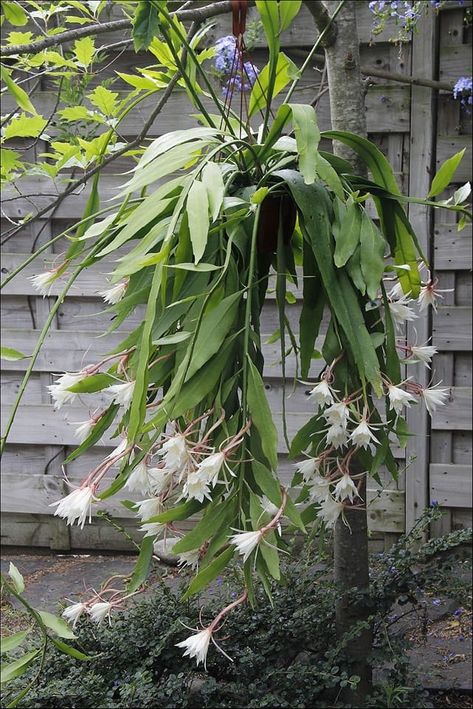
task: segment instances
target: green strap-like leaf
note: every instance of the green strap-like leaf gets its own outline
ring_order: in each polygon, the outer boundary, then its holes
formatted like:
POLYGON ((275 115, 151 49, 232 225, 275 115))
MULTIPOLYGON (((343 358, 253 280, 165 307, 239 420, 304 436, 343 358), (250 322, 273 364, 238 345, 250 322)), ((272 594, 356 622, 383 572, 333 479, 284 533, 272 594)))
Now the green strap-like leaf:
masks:
POLYGON ((263 381, 259 372, 249 356, 248 357, 248 382, 247 401, 252 423, 260 435, 262 448, 263 452, 267 459, 273 471, 277 470, 278 463, 277 450, 278 436, 266 395, 263 381))

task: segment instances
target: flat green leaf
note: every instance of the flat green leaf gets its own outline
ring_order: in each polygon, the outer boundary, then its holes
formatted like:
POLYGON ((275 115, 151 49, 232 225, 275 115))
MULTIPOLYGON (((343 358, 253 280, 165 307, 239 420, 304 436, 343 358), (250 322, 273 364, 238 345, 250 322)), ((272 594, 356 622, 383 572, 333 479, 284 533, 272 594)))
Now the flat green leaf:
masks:
POLYGON ((92 104, 98 108, 104 115, 111 117, 115 116, 117 111, 117 101, 119 94, 108 89, 102 86, 97 86, 92 93, 88 95, 88 98, 92 104))
POLYGON ((396 435, 399 441, 401 448, 405 448, 409 440, 410 435, 412 435, 409 431, 409 427, 406 420, 402 416, 398 416, 396 420, 396 435))
POLYGON ((56 638, 51 638, 52 641, 56 648, 61 651, 61 652, 81 661, 88 661, 94 659, 93 656, 88 655, 65 643, 61 641, 56 638))
POLYGON ((267 41, 271 59, 275 62, 277 58, 277 54, 279 50, 280 44, 279 36, 280 32, 280 21, 278 5, 275 1, 268 2, 265 0, 256 0, 256 6, 262 22, 267 41))
POLYGON ((146 165, 161 155, 178 146, 198 140, 203 139, 211 140, 216 138, 218 134, 222 132, 210 127, 196 127, 196 128, 174 131, 167 133, 152 141, 146 149, 140 159, 134 171, 139 171, 146 165))
POLYGON ((210 540, 212 536, 219 528, 223 521, 234 508, 234 502, 233 498, 223 503, 220 497, 216 503, 213 503, 208 506, 202 519, 178 542, 173 547, 173 553, 178 554, 200 548, 206 542, 210 540))
POLYGON ((281 488, 279 480, 274 473, 270 471, 267 467, 255 459, 251 463, 251 469, 255 481, 262 493, 267 496, 270 501, 275 505, 279 507, 282 499, 281 492, 281 488))
POLYGON ((320 327, 326 302, 320 274, 318 270, 311 246, 304 239, 303 246, 303 296, 301 313, 299 323, 301 374, 303 379, 308 377, 316 340, 320 327))
POLYGON ((0 653, 2 654, 7 653, 13 650, 19 646, 24 640, 27 636, 30 631, 28 630, 21 631, 9 636, 4 636, 0 638, 0 653))
POLYGON ((197 265, 204 254, 207 243, 209 226, 209 207, 207 190, 202 182, 195 180, 192 185, 189 191, 187 201, 187 212, 189 223, 190 236, 195 262, 197 265))
POLYGON ((115 416, 119 409, 119 405, 113 403, 100 418, 91 431, 88 437, 76 448, 71 452, 64 462, 65 465, 78 457, 96 443, 102 436, 105 431, 109 428, 115 417, 115 416))
POLYGON ((164 524, 175 521, 182 521, 187 519, 201 510, 204 504, 192 499, 182 504, 172 508, 164 512, 149 519, 148 522, 156 522, 164 524))
POLYGON ((198 573, 189 586, 182 598, 183 601, 186 600, 206 586, 223 571, 224 568, 228 565, 235 553, 234 547, 230 547, 226 549, 207 566, 198 573))
POLYGON ((153 545, 154 541, 152 537, 145 537, 141 544, 140 552, 127 587, 127 592, 132 593, 142 586, 149 574, 153 553, 153 545))
POLYGON ((31 102, 27 93, 19 86, 15 82, 11 77, 10 73, 4 66, 0 66, 0 74, 1 78, 14 98, 18 106, 25 111, 34 115, 36 115, 37 111, 31 102))
POLYGON ((252 421, 252 423, 260 434, 262 449, 273 471, 277 470, 278 463, 277 450, 278 436, 266 395, 262 378, 258 370, 249 356, 247 360, 248 366, 248 387, 247 396, 248 406, 252 421))
POLYGON ((295 18, 300 10, 302 4, 302 0, 279 0, 278 5, 279 5, 280 27, 280 31, 283 31, 288 28, 295 18))
POLYGON ((467 200, 471 193, 471 185, 469 181, 461 187, 455 191, 453 196, 455 205, 459 205, 467 200))
POLYGON ((316 415, 309 419, 295 435, 292 441, 289 453, 289 457, 293 459, 297 457, 307 450, 312 443, 314 435, 322 432, 326 427, 326 423, 322 416, 316 415))
POLYGON ((171 268, 175 269, 188 271, 200 273, 205 272, 210 272, 220 270, 221 267, 213 264, 205 263, 201 262, 197 264, 191 263, 182 263, 170 264, 166 265, 167 268, 171 268))
POLYGON ((12 581, 16 591, 20 594, 24 591, 25 587, 24 580, 22 575, 14 564, 10 561, 8 574, 12 581))
POLYGON ((315 181, 316 175, 317 156, 318 154, 317 149, 320 139, 320 132, 317 125, 315 110, 312 106, 300 104, 290 104, 292 115, 292 119, 299 157, 299 167, 300 171, 303 176, 305 184, 311 184, 315 181))
POLYGON ((88 376, 76 384, 68 388, 68 391, 75 393, 94 393, 102 390, 112 385, 117 383, 117 379, 108 374, 101 373, 88 376))
POLYGON ((75 639, 76 637, 66 622, 62 619, 49 612, 41 610, 35 609, 45 626, 51 630, 61 638, 70 639, 75 639))
POLYGON ((24 26, 28 21, 28 17, 23 8, 16 2, 9 0, 2 0, 1 8, 6 18, 9 23, 15 26, 24 26))
POLYGON ((95 48, 95 41, 93 37, 90 36, 75 40, 72 52, 76 58, 78 65, 84 68, 88 68, 92 62, 96 51, 95 48))
POLYGON ((156 6, 147 0, 142 0, 137 6, 133 23, 133 33, 134 48, 136 52, 142 49, 147 49, 153 40, 158 34, 159 29, 158 14, 156 6))
POLYGON ((438 170, 432 182, 430 190, 426 198, 431 198, 443 192, 451 182, 456 171, 465 153, 466 148, 463 149, 445 161, 438 170))
POLYGON ((39 115, 31 116, 26 116, 23 112, 9 121, 5 128, 4 135, 5 141, 12 138, 29 137, 35 138, 40 137, 48 121, 39 115))
POLYGON ((263 558, 269 573, 275 580, 279 580, 281 577, 279 565, 279 554, 277 550, 274 546, 269 546, 269 544, 274 545, 276 544, 276 536, 274 531, 270 531, 263 539, 259 546, 259 550, 263 558))
POLYGON ((220 166, 216 162, 208 161, 202 172, 202 182, 205 186, 207 192, 208 202, 210 212, 212 221, 215 222, 219 217, 225 193, 225 186, 220 166))
POLYGON ((316 160, 316 172, 320 179, 325 182, 330 189, 341 199, 343 200, 345 197, 343 186, 338 174, 329 161, 324 158, 320 153, 317 153, 316 160))
POLYGON ((22 353, 15 349, 1 346, 0 349, 0 358, 7 361, 17 361, 23 359, 31 357, 22 353))
POLYGON ((367 289, 367 294, 372 300, 376 299, 384 273, 385 262, 384 257, 386 247, 386 243, 383 237, 369 216, 363 211, 361 224, 360 239, 360 260, 361 270, 367 289))
MULTIPOLYGON (((260 72, 253 86, 250 97, 248 113, 248 118, 258 111, 263 111, 266 105, 268 88, 270 79, 271 63, 268 63, 260 72)), ((281 92, 287 86, 290 81, 295 79, 299 74, 299 70, 292 60, 281 51, 278 55, 275 72, 274 85, 272 94, 273 98, 281 92)))
POLYGON ((0 677, 0 681, 2 684, 21 676, 27 670, 29 666, 40 653, 40 649, 25 654, 13 662, 2 665, 0 677))
POLYGON ((161 346, 173 344, 177 344, 188 339, 192 334, 192 333, 184 331, 180 331, 170 335, 161 337, 156 340, 153 340, 152 344, 156 346, 161 346))
POLYGON ((350 201, 344 214, 338 231, 336 235, 336 246, 334 254, 334 261, 337 268, 343 267, 355 251, 360 241, 360 233, 362 221, 362 214, 358 205, 352 201, 350 201))

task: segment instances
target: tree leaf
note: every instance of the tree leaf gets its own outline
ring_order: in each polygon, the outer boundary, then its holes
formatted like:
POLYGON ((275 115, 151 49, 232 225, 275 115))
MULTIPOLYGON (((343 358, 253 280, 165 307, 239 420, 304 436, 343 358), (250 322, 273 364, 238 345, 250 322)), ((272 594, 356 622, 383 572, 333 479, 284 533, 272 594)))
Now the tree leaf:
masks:
POLYGON ((226 549, 207 566, 198 573, 189 586, 182 598, 183 601, 186 600, 206 586, 227 566, 234 555, 235 551, 234 547, 232 546, 226 549))
POLYGON ((9 0, 3 0, 2 5, 2 9, 8 22, 15 26, 24 26, 28 21, 27 15, 22 7, 16 2, 9 0))
POLYGON ((23 359, 31 357, 22 353, 15 349, 1 346, 0 349, 0 358, 7 361, 17 361, 23 359))
POLYGON ((10 73, 4 66, 0 66, 0 74, 1 78, 14 98, 18 106, 27 112, 36 115, 37 111, 31 102, 27 93, 19 86, 15 82, 11 77, 10 73))
POLYGON ((10 561, 8 575, 12 581, 16 591, 20 594, 24 591, 25 587, 24 580, 22 575, 14 564, 10 561))
POLYGON ((201 263, 196 264, 192 263, 185 263, 167 264, 166 267, 181 270, 200 273, 206 272, 210 272, 220 270, 221 267, 213 264, 205 263, 201 263))
POLYGON ((156 6, 148 0, 141 0, 136 9, 133 24, 133 34, 134 48, 136 52, 142 49, 148 49, 153 39, 157 36, 159 29, 158 12, 156 6))
POLYGON ((66 622, 62 619, 49 612, 41 610, 35 609, 45 626, 51 630, 61 638, 70 639, 75 639, 76 637, 66 622))
POLYGON ((465 154, 466 148, 463 149, 446 160, 441 166, 437 172, 432 182, 430 190, 426 198, 431 198, 443 192, 451 182, 455 172, 465 154))
POLYGON ((88 95, 88 98, 92 104, 98 108, 104 115, 111 117, 115 116, 117 111, 117 99, 119 94, 110 90, 103 86, 97 86, 92 93, 88 95))
POLYGON ((53 643, 61 652, 79 660, 86 661, 94 659, 93 656, 88 655, 80 651, 73 647, 68 644, 61 641, 56 638, 51 638, 53 643))
POLYGON ((273 471, 277 471, 278 463, 277 450, 278 436, 266 395, 262 378, 258 370, 248 355, 248 383, 247 398, 249 411, 252 419, 252 423, 260 434, 262 449, 273 471))
POLYGON ((132 593, 142 586, 149 574, 153 552, 153 543, 154 541, 152 537, 145 537, 141 544, 140 552, 127 587, 127 593, 132 593))
POLYGON ((2 665, 0 677, 0 682, 3 684, 24 674, 35 658, 40 654, 41 650, 38 649, 25 654, 13 662, 2 665))
POLYGON ((471 185, 469 181, 455 191, 453 196, 455 205, 459 205, 467 200, 471 192, 471 185))
POLYGON ((7 653, 13 650, 19 646, 24 640, 30 631, 28 630, 21 631, 9 636, 4 636, 0 638, 0 653, 2 654, 7 653))
POLYGON ((299 157, 299 167, 300 171, 303 176, 305 184, 311 184, 315 181, 316 175, 317 156, 318 154, 317 149, 320 139, 320 132, 317 125, 315 110, 312 106, 300 104, 290 104, 292 115, 292 119, 299 157))
POLYGON ((255 459, 251 463, 251 469, 255 481, 262 493, 267 496, 270 501, 275 505, 280 506, 282 500, 280 483, 274 473, 270 471, 267 467, 255 459))
POLYGON ((281 32, 288 28, 295 18, 300 10, 302 2, 302 0, 279 0, 278 4, 279 8, 280 24, 280 30, 281 32))
POLYGON ((364 211, 362 215, 360 238, 360 260, 361 270, 367 289, 368 296, 373 300, 376 300, 384 272, 385 263, 384 256, 386 247, 386 243, 383 237, 369 216, 364 211))
MULTIPOLYGON (((203 504, 194 499, 193 499, 168 510, 149 519, 148 522, 155 522, 165 524, 169 522, 185 520, 202 509, 203 504)), ((103 499, 102 495, 100 499, 103 499)))
POLYGON ((209 226, 209 207, 207 191, 203 183, 195 179, 189 191, 187 201, 187 212, 189 223, 190 236, 195 262, 197 265, 204 254, 207 243, 209 226))
POLYGON ((74 42, 73 53, 75 55, 78 65, 84 68, 88 68, 92 62, 95 54, 95 41, 93 37, 89 36, 77 40, 74 42))
POLYGON ((10 121, 5 128, 4 133, 5 140, 18 137, 30 137, 35 138, 40 136, 44 129, 47 123, 46 119, 39 115, 31 116, 26 116, 23 112, 10 121))

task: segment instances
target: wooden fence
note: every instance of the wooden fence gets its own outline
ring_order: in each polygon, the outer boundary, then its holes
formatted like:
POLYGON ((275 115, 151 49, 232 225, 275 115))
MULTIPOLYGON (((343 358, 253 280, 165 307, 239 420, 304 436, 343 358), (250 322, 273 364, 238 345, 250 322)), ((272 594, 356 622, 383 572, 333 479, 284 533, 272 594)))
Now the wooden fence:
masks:
MULTIPOLYGON (((408 335, 423 343, 430 335, 439 352, 435 359, 436 378, 452 388, 450 401, 430 420, 415 406, 409 422, 416 435, 412 437, 406 451, 394 451, 406 472, 382 491, 373 484, 368 495, 368 516, 373 538, 385 544, 411 524, 430 500, 435 499, 448 510, 438 532, 467 523, 471 516, 471 378, 468 360, 471 348, 471 229, 458 233, 453 219, 441 212, 433 216, 417 206, 409 214, 440 279, 440 288, 450 288, 436 314, 408 335)), ((2 461, 2 541, 6 544, 50 547, 54 549, 98 548, 107 549, 130 548, 123 536, 107 522, 97 517, 81 531, 52 516, 49 505, 61 497, 66 489, 61 470, 63 460, 75 444, 73 423, 88 418, 88 401, 55 412, 46 388, 55 372, 72 371, 93 362, 117 344, 124 332, 138 325, 142 314, 138 311, 118 334, 97 338, 110 321, 98 295, 113 264, 102 263, 81 276, 56 315, 24 397, 2 461)), ((468 117, 450 95, 377 78, 370 85, 367 96, 367 119, 370 136, 390 159, 402 189, 421 196, 427 194, 434 166, 466 145, 470 145, 468 117)), ((452 1, 437 16, 432 10, 412 42, 400 48, 389 42, 393 27, 373 38, 370 32, 372 18, 365 2, 358 3, 362 65, 378 70, 452 81, 470 72, 471 34, 464 24, 464 10, 452 1)), ((27 352, 31 352, 57 292, 44 299, 37 296, 27 277, 39 272, 65 247, 59 241, 49 254, 35 262, 5 288, 2 307, 3 344, 27 352)), ((10 273, 36 247, 45 242, 83 215, 88 189, 66 199, 47 220, 31 226, 8 243, 2 262, 2 274, 10 273)), ((186 96, 177 93, 151 130, 151 136, 193 125, 186 96)), ((283 40, 284 49, 296 63, 301 61, 301 50, 311 45, 314 39, 313 20, 304 10, 283 40)), ((281 376, 277 344, 266 344, 266 389, 281 429, 281 376)), ((5 363, 2 379, 2 423, 18 389, 25 366, 21 361, 5 363)), ((287 402, 290 436, 304 423, 310 411, 306 387, 299 384, 287 402)), ((69 480, 77 481, 108 452, 113 443, 107 438, 66 468, 69 480)), ((119 159, 102 178, 101 197, 103 201, 114 195, 130 163, 119 159)), ((48 205, 57 191, 51 181, 30 179, 25 191, 42 195, 33 199, 36 208, 48 205)), ((315 67, 308 71, 295 101, 309 102, 317 93, 321 75, 315 67)), ((106 507, 135 538, 139 538, 127 510, 114 497, 106 507)), ((143 106, 130 114, 122 130, 126 138, 132 138, 139 130, 149 108, 143 106)), ((32 212, 30 200, 4 201, 4 213, 14 220, 32 212)), ((274 298, 269 297, 264 312, 262 331, 269 337, 278 327, 274 298)), ((111 69, 124 72, 147 60, 128 51, 119 56, 111 69)), ((54 104, 53 88, 45 81, 37 104, 46 116, 54 104)), ((330 128, 329 101, 326 93, 317 106, 320 128, 330 128)), ((281 442, 280 475, 285 483, 291 479, 291 465, 281 442)), ((466 157, 455 178, 460 185, 469 179, 469 161, 466 157)), ((229 32, 228 18, 220 19, 212 32, 215 38, 229 32)), ((296 292, 296 303, 288 307, 295 322, 300 311, 300 294, 296 292)), ((263 43, 253 51, 257 65, 265 62, 263 43)), ((418 379, 427 376, 425 371, 409 369, 409 373, 418 379)), ((288 375, 295 374, 295 363, 288 361, 288 375)), ((45 152, 46 145, 35 146, 37 153, 45 152)))

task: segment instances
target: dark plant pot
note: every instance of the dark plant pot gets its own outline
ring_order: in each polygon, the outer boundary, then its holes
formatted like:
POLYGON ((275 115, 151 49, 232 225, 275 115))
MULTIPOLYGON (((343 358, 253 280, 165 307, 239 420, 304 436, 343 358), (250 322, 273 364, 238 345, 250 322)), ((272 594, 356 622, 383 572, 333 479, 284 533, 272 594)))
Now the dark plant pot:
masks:
POLYGON ((282 224, 283 240, 284 244, 289 244, 291 240, 294 230, 296 221, 297 213, 296 205, 289 194, 284 193, 282 194, 269 194, 264 200, 261 205, 260 216, 258 227, 257 240, 257 247, 258 253, 272 253, 277 250, 279 221, 282 217, 282 224))

